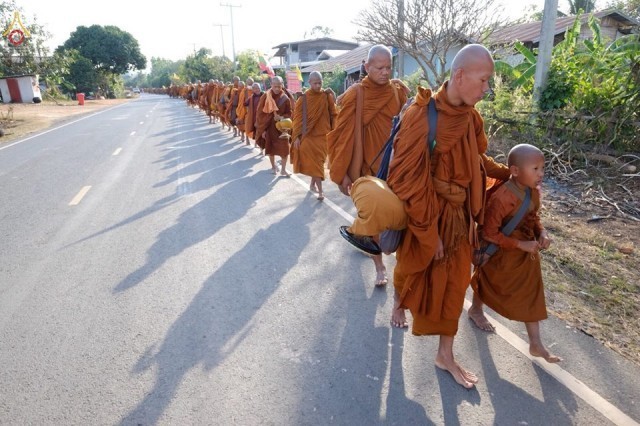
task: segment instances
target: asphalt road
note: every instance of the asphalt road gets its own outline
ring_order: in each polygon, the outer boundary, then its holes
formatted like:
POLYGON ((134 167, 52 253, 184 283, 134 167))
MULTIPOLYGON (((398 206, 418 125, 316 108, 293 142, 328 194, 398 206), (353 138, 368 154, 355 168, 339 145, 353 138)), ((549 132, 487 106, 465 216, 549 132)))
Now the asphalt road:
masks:
MULTIPOLYGON (((421 425, 583 425, 636 424, 640 419, 640 368, 554 318, 543 323, 544 340, 565 360, 559 369, 532 361, 518 350, 525 327, 494 316, 501 326, 498 334, 490 335, 473 328, 463 313, 455 348, 460 362, 482 379, 474 390, 465 390, 432 365, 438 338, 417 337, 389 326, 393 290, 373 287, 373 263, 343 241, 336 230, 355 212, 349 200, 327 181, 327 200, 320 202, 306 190, 307 178, 273 178, 268 160, 208 122, 202 113, 166 96, 143 95, 140 99, 78 119, 34 137, 0 147, 0 425, 175 424, 371 425, 378 424, 421 425)), ((395 258, 386 256, 387 268, 392 269, 395 258)))

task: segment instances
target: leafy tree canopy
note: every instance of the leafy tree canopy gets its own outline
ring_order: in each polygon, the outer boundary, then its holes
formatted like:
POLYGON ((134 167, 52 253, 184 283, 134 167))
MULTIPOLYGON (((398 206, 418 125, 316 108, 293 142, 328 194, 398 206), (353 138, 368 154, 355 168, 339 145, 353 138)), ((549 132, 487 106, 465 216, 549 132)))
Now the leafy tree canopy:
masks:
POLYGON ((128 71, 146 68, 146 58, 140 51, 137 40, 129 33, 114 26, 107 26, 93 25, 89 27, 79 26, 61 48, 66 49, 74 49, 83 57, 89 59, 96 69, 115 74, 123 74, 128 71))

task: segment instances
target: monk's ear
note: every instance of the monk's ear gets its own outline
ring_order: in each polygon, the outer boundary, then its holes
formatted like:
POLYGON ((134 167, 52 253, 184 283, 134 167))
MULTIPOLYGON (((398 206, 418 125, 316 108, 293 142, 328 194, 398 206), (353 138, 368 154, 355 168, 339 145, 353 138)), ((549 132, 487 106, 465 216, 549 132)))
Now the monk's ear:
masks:
POLYGON ((460 84, 462 81, 462 79, 464 71, 462 68, 458 68, 454 73, 452 77, 452 80, 456 81, 456 84, 460 84))
POLYGON ((515 165, 511 165, 509 168, 511 176, 517 177, 519 174, 519 167, 515 165))

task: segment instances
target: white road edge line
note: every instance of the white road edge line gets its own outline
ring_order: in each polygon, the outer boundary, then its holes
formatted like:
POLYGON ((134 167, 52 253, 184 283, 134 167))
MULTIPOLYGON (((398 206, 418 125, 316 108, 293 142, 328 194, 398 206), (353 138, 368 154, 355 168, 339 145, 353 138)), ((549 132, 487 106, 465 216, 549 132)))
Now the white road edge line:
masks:
POLYGON ((78 119, 53 128, 17 141, 9 144, 5 146, 0 147, 0 151, 17 145, 32 139, 54 131, 67 126, 97 115, 122 106, 127 104, 122 102, 122 104, 116 105, 107 109, 100 110, 92 114, 87 115, 78 119))
POLYGON ((121 146, 120 148, 118 148, 114 151, 112 155, 115 156, 119 155, 122 150, 121 146))
POLYGON ((73 206, 78 205, 91 188, 91 186, 84 186, 71 201, 68 206, 73 206))
MULTIPOLYGON (((485 313, 488 319, 491 320, 496 329, 496 334, 536 364, 572 392, 616 425, 640 425, 633 419, 601 396, 557 364, 551 364, 544 362, 529 354, 528 345, 529 344, 485 313)), ((328 199, 325 194, 323 202, 347 221, 352 222, 356 219, 336 204, 328 199)), ((291 177, 304 188, 308 190, 308 184, 294 174, 290 170, 291 177)), ((472 302, 465 298, 464 309, 468 310, 472 302)))

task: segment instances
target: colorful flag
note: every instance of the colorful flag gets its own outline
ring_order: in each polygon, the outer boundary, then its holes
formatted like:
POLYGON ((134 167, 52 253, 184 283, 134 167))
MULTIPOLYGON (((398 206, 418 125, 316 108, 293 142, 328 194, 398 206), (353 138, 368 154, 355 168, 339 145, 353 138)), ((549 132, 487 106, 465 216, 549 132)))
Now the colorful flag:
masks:
POLYGON ((296 72, 298 80, 301 81, 303 81, 304 80, 300 69, 298 65, 293 65, 292 68, 292 70, 296 72))
POLYGON ((266 72, 269 76, 270 77, 274 77, 275 75, 273 69, 266 59, 265 55, 260 54, 258 58, 259 66, 259 67, 262 72, 266 72))

